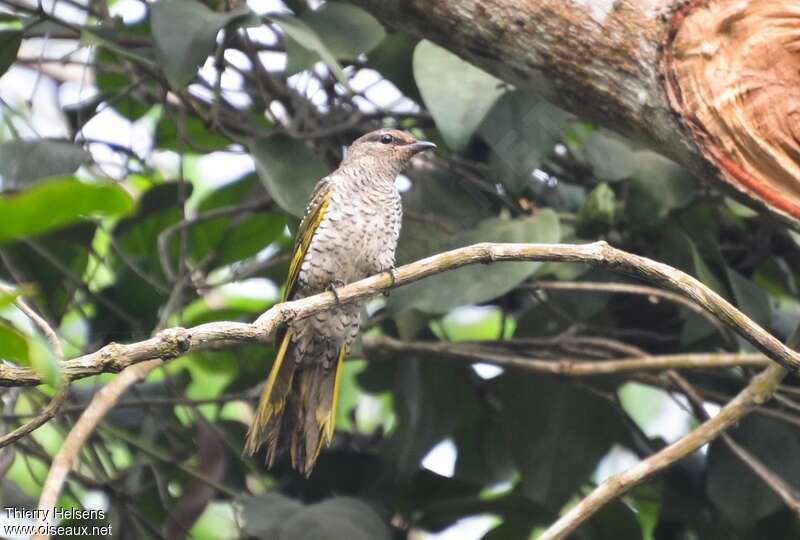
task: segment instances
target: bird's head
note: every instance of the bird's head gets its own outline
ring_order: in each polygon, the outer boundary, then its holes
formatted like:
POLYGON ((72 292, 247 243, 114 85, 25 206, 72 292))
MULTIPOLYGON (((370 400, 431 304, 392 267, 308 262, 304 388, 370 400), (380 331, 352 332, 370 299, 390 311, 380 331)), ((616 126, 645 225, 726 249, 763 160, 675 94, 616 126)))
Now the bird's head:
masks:
POLYGON ((356 163, 373 168, 387 168, 396 174, 400 172, 413 156, 423 151, 436 148, 436 144, 425 141, 419 141, 407 132, 393 129, 380 129, 368 133, 355 140, 347 150, 343 163, 356 163))

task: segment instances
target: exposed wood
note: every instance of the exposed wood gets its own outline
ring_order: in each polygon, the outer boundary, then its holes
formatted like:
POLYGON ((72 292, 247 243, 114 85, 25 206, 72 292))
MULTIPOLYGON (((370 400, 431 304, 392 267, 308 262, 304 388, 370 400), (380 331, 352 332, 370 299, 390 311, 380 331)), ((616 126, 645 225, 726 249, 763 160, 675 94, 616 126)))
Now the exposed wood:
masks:
POLYGON ((664 64, 671 102, 689 128, 700 150, 718 166, 724 180, 795 219, 800 219, 800 1, 782 1, 768 0, 699 2, 694 0, 673 21, 675 34, 665 53, 664 64))
POLYGON ((798 91, 798 24, 800 0, 452 0, 353 0, 390 26, 430 39, 515 86, 532 91, 581 117, 596 121, 640 141, 687 167, 701 178, 708 179, 796 226, 800 225, 800 173, 797 144, 798 91), (769 81, 758 81, 758 73, 766 66, 769 81), (694 47, 705 39, 717 45, 694 47), (733 18, 719 15, 728 12, 734 13, 733 18), (703 11, 713 12, 709 21, 703 11))

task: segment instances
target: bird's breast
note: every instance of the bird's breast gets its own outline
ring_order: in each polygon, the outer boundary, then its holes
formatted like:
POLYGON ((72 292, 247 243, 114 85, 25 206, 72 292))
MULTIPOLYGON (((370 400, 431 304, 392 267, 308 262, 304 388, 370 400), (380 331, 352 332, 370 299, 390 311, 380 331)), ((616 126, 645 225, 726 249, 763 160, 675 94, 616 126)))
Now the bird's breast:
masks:
POLYGON ((322 290, 333 281, 349 283, 388 269, 394 265, 394 256, 399 236, 402 214, 400 196, 396 193, 349 193, 344 191, 334 194, 330 201, 325 216, 313 237, 300 271, 300 281, 309 289, 322 290))

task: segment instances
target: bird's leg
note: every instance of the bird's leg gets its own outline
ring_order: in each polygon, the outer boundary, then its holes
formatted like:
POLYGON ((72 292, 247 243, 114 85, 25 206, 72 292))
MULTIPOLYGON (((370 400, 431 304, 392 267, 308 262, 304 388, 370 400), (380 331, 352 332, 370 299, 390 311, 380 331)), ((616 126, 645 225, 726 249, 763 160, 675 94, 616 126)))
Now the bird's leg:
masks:
POLYGON ((345 286, 345 284, 342 280, 334 279, 328 284, 327 290, 333 293, 336 300, 336 304, 341 304, 340 299, 337 290, 340 286, 341 287, 345 286))
POLYGON ((391 280, 390 287, 382 292, 383 296, 388 297, 391 289, 395 288, 397 281, 397 274, 396 267, 392 266, 385 271, 389 274, 391 280))

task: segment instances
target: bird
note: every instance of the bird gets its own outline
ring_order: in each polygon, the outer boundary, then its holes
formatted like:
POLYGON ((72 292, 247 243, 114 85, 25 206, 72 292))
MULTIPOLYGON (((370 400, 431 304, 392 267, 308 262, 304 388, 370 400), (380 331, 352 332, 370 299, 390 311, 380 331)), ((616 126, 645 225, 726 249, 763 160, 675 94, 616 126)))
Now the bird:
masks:
MULTIPOLYGON (((364 134, 352 143, 335 171, 318 181, 311 195, 297 233, 282 301, 299 299, 328 290, 335 294, 338 287, 383 272, 389 272, 394 283, 395 252, 401 230, 402 202, 394 181, 417 153, 437 148, 434 143, 418 140, 407 132, 394 129, 380 129, 364 134)), ((252 455, 265 445, 267 467, 272 468, 281 455, 288 451, 293 468, 306 477, 310 476, 323 445, 329 445, 333 437, 343 360, 358 334, 361 320, 361 304, 341 304, 337 303, 333 308, 290 323, 275 334, 276 355, 245 440, 245 452, 252 455)))

